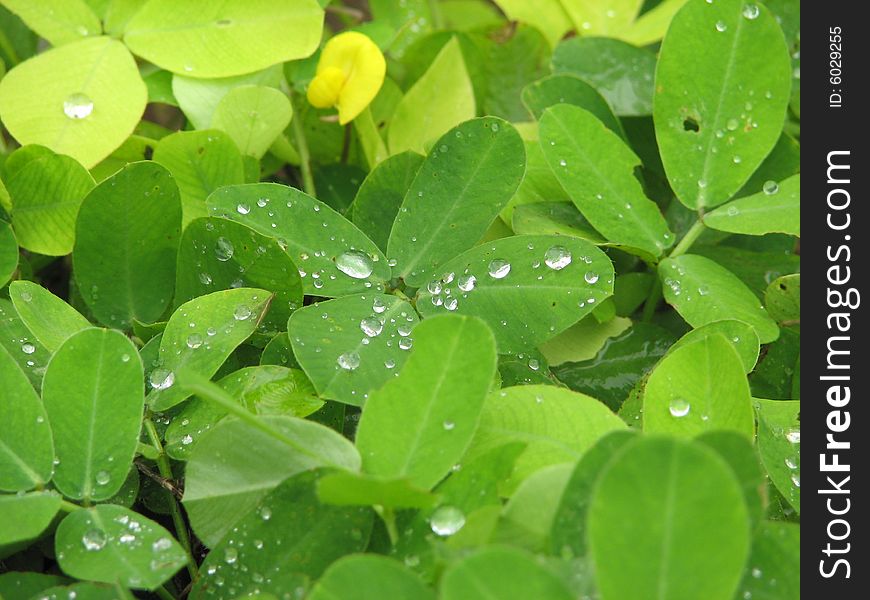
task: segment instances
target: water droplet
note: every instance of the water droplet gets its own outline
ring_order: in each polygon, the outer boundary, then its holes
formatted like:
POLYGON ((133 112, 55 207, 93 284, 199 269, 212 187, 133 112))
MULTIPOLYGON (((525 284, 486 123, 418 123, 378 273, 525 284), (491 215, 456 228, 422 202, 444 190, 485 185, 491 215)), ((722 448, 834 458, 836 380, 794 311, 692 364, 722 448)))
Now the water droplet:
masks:
POLYGON ((704 296, 708 295, 710 290, 708 285, 700 285, 698 289, 698 294, 702 296, 704 296))
POLYGON ((453 297, 448 297, 444 302, 444 306, 448 311, 452 311, 456 310, 458 306, 458 302, 457 298, 453 297))
POLYGON ((227 547, 224 552, 224 561, 228 564, 232 564, 236 562, 238 558, 238 552, 235 548, 231 547, 227 547))
POLYGON ((533 371, 538 371, 540 367, 540 363, 537 359, 531 358, 528 362, 528 367, 533 371))
POLYGON ((249 205, 244 203, 241 203, 237 205, 237 212, 240 214, 245 215, 249 214, 250 210, 251 210, 249 205))
POLYGON ((777 193, 779 191, 779 187, 776 181, 769 180, 763 183, 762 189, 764 193, 768 195, 772 195, 777 193))
POLYGON ((444 537, 450 536, 458 532, 465 524, 465 514, 459 509, 452 506, 445 505, 437 508, 430 518, 430 525, 431 529, 436 535, 444 537))
POLYGON ((726 212, 728 216, 737 216, 739 213, 739 209, 735 206, 729 206, 726 212))
POLYGON ((716 23, 715 27, 717 31, 721 32, 725 32, 727 29, 727 25, 723 20, 722 22, 721 20, 716 23))
POLYGON ((735 119, 733 118, 728 120, 726 124, 726 128, 730 131, 734 131, 738 128, 739 124, 739 122, 735 119))
POLYGON ((22 352, 29 355, 34 353, 36 349, 34 345, 30 343, 24 343, 21 347, 22 352))
POLYGON ((455 428, 455 424, 454 422, 449 420, 445 420, 442 425, 443 425, 443 427, 446 431, 450 431, 454 429, 455 428))
POLYGON ((172 541, 167 537, 161 537, 152 543, 152 552, 162 552, 168 550, 172 547, 172 541))
POLYGON ((189 434, 185 434, 181 439, 182 446, 183 445, 188 445, 192 443, 193 441, 193 437, 189 434))
POLYGON ((373 271, 373 265, 371 259, 366 253, 356 250, 348 250, 339 255, 336 259, 336 267, 345 274, 355 279, 364 279, 369 277, 373 271))
POLYGON ((376 297, 373 301, 372 309, 375 313, 379 314, 384 313, 387 307, 381 299, 376 297))
POLYGON ((225 262, 231 259, 234 253, 234 247, 231 241, 223 237, 218 237, 215 246, 215 255, 218 261, 225 262))
POLYGON ((337 363, 343 370, 352 371, 359 367, 360 363, 360 355, 354 352, 348 352, 340 355, 337 359, 337 363))
POLYGON ((187 339, 186 344, 189 348, 194 349, 198 348, 203 345, 203 340, 201 335, 195 333, 190 335, 189 335, 187 339))
POLYGON ((476 277, 470 274, 466 274, 459 277, 457 284, 460 290, 464 292, 469 292, 473 290, 476 284, 476 277))
POLYGON ((234 310, 233 315, 235 319, 239 321, 243 321, 247 319, 251 316, 252 312, 248 306, 244 305, 238 305, 234 310))
POLYGON ((561 159, 559 162, 559 163, 561 167, 565 167, 567 166, 567 162, 565 159, 561 159))
POLYGON ((30 292, 24 291, 22 292, 21 292, 19 296, 21 300, 25 302, 29 302, 32 300, 32 296, 30 292))
POLYGON ((748 4, 744 6, 742 13, 745 18, 749 20, 753 20, 757 18, 760 14, 760 10, 758 6, 754 4, 748 4))
POLYGON ((399 348, 403 350, 410 350, 413 344, 412 338, 408 337, 401 337, 398 343, 399 348))
POLYGON ((87 551, 99 551, 105 547, 107 540, 105 532, 99 529, 92 529, 87 531, 82 538, 82 543, 87 551))
POLYGON ((105 471, 100 471, 96 474, 95 479, 96 483, 101 486, 107 485, 111 481, 111 477, 109 473, 105 471))
POLYGON ((427 285, 427 289, 429 293, 435 295, 440 294, 442 290, 442 286, 440 280, 433 280, 427 285))
POLYGON ((261 518, 265 521, 267 521, 271 519, 272 513, 271 509, 265 506, 260 509, 260 514, 261 518))
POLYGON ((800 488, 800 475, 798 474, 792 474, 790 478, 792 482, 795 487, 800 488))
POLYGON ((361 320, 360 323, 360 328, 367 337, 376 337, 383 331, 383 324, 379 318, 375 317, 369 317, 361 320))
POLYGON ((786 438, 790 443, 795 444, 800 443, 800 429, 791 429, 786 432, 786 438))
POLYGON ((732 162, 735 164, 739 164, 742 162, 742 158, 738 155, 736 155, 732 158, 732 162))
POLYGON ((599 279, 599 275, 594 272, 590 271, 585 273, 584 280, 589 284, 595 284, 599 279))
POLYGON ((207 273, 202 272, 199 276, 199 279, 203 285, 210 285, 213 281, 211 276, 207 273))
POLYGON ((175 376, 173 372, 163 368, 157 368, 150 373, 149 382, 152 388, 159 391, 169 388, 174 384, 175 376))
POLYGON ((551 246, 546 252, 544 256, 544 263, 550 268, 554 270, 560 270, 571 264, 572 256, 568 249, 562 246, 551 246))
POLYGON ((784 461, 786 465, 789 469, 794 470, 798 468, 798 463, 796 458, 794 457, 786 457, 785 461, 784 461))
POLYGON ((92 114, 94 107, 93 101, 86 95, 82 93, 74 93, 67 97, 63 103, 63 109, 64 113, 68 118, 78 120, 87 118, 92 114))
POLYGON ((511 269, 510 263, 502 259, 495 259, 490 262, 488 269, 488 274, 495 279, 502 279, 508 275, 511 269))
POLYGON ((669 410, 671 415, 678 418, 686 416, 690 411, 690 403, 685 399, 680 397, 676 397, 670 401, 669 410))

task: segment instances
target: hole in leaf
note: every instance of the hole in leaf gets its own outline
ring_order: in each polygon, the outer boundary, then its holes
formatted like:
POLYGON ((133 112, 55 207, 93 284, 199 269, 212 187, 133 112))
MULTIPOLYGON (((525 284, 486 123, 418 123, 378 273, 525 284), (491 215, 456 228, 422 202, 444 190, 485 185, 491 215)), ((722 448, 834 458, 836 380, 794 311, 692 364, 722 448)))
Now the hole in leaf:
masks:
POLYGON ((698 121, 694 117, 688 116, 683 120, 683 127, 685 131, 689 131, 698 132, 700 128, 698 121))

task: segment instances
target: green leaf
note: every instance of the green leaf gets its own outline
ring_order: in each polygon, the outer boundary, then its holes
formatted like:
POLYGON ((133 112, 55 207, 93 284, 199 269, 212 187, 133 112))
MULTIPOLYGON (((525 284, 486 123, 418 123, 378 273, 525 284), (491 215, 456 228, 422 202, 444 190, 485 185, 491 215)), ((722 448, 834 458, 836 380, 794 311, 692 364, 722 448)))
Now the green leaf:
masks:
POLYGON ((243 154, 261 158, 275 140, 289 124, 293 113, 290 101, 285 94, 273 88, 261 86, 243 86, 232 89, 216 106, 211 127, 226 132, 233 140, 243 154))
MULTIPOLYGON (((512 224, 513 211, 516 207, 538 203, 570 203, 569 197, 556 178, 545 158, 543 151, 538 141, 538 131, 537 124, 531 124, 529 128, 522 131, 526 156, 526 168, 524 178, 513 197, 501 213, 501 217, 507 224, 512 224)), ((578 236, 587 239, 605 240, 587 224, 583 229, 588 229, 590 233, 578 236)), ((529 231, 524 233, 541 233, 529 231)))
POLYGON ((769 181, 767 191, 732 201, 705 215, 703 219, 705 225, 717 230, 750 235, 763 235, 776 232, 789 234, 800 237, 800 173, 778 184, 769 181))
POLYGON ((214 547, 240 519, 260 504, 263 498, 284 480, 300 472, 323 466, 337 467, 353 471, 360 470, 360 456, 351 443, 336 432, 320 424, 285 416, 261 416, 258 420, 274 432, 270 433, 237 419, 225 419, 200 438, 189 458, 186 468, 186 483, 183 501, 194 531, 207 546, 214 547))
POLYGON ((4 525, 0 532, 0 551, 4 550, 9 545, 31 540, 36 538, 46 530, 51 523, 60 508, 61 498, 57 493, 40 491, 23 494, 0 494, 0 512, 3 516, 4 525))
POLYGON ((355 225, 373 240, 382 251, 386 251, 391 229, 407 192, 424 161, 423 157, 416 153, 408 151, 390 157, 372 169, 360 187, 351 208, 352 219, 355 225))
POLYGON ((61 575, 56 575, 44 573, 19 571, 10 571, 0 575, 0 593, 3 597, 12 599, 17 597, 28 599, 35 596, 40 592, 53 586, 65 584, 70 580, 61 575))
POLYGON ((265 236, 239 223, 220 218, 196 218, 184 229, 179 249, 175 304, 180 304, 216 290, 244 287, 254 287, 272 292, 275 296, 263 321, 263 327, 277 331, 284 330, 291 312, 302 304, 303 296, 302 284, 296 266, 275 238, 265 236))
POLYGON ((227 134, 214 130, 203 131, 180 131, 167 136, 159 141, 154 151, 153 160, 162 165, 174 176, 180 192, 183 210, 183 228, 195 218, 207 215, 205 200, 217 188, 229 185, 240 184, 245 181, 242 158, 236 145, 227 134))
POLYGON ((319 499, 324 503, 336 505, 356 505, 361 506, 376 505, 388 508, 428 508, 437 501, 437 496, 426 490, 414 486, 405 479, 393 479, 343 471, 324 475, 318 482, 317 491, 319 499))
POLYGON ((21 144, 41 144, 58 153, 69 155, 88 168, 92 167, 118 147, 133 131, 144 111, 147 99, 147 91, 133 58, 123 44, 107 37, 95 37, 73 42, 44 52, 12 69, 0 82, 0 115, 9 131, 21 144))
POLYGON ((199 79, 176 74, 172 78, 172 92, 181 108, 194 127, 199 130, 210 128, 217 107, 224 97, 233 90, 245 86, 266 86, 274 88, 278 88, 283 80, 281 66, 276 65, 260 71, 239 76, 214 79, 199 79))
POLYGON ((51 354, 36 338, 19 317, 12 303, 4 298, 0 298, 0 342, 26 375, 34 387, 38 390, 41 386, 42 378, 51 354))
POLYGON ((73 251, 74 275, 83 299, 93 315, 103 324, 127 330, 134 319, 146 323, 157 321, 168 306, 174 290, 175 260, 180 232, 182 211, 177 187, 168 171, 155 162, 138 162, 130 164, 91 191, 82 203, 76 223, 76 241, 73 251))
POLYGON ((62 600, 69 599, 71 596, 80 600, 118 600, 122 598, 126 600, 134 597, 128 590, 117 583, 113 585, 98 584, 87 582, 81 582, 70 585, 64 586, 56 586, 48 589, 42 590, 38 597, 43 600, 62 600))
POLYGON ((4 221, 0 221, 0 287, 4 287, 17 270, 19 261, 19 254, 18 243, 11 225, 4 221))
POLYGON ((565 236, 514 236, 475 247, 441 266, 442 277, 431 281, 418 293, 417 308, 424 317, 450 311, 482 318, 494 332, 500 353, 520 352, 544 342, 588 314, 612 293, 613 267, 604 253, 586 241, 565 236))
POLYGON ((178 376, 186 371, 209 377, 214 375, 230 354, 256 330, 274 297, 264 290, 248 288, 239 288, 216 292, 196 298, 182 305, 171 316, 160 341, 159 356, 156 364, 149 374, 149 384, 152 389, 148 396, 148 403, 152 410, 159 411, 167 409, 186 400, 190 394, 175 383, 178 376))
POLYGON ((546 109, 559 104, 568 104, 580 107, 588 111, 603 123, 609 129, 621 137, 625 137, 622 126, 605 99, 594 87, 576 75, 566 73, 548 76, 526 86, 522 91, 522 99, 529 112, 535 119, 540 120, 546 109))
POLYGON ((513 209, 511 227, 516 235, 566 235, 580 238, 596 244, 604 244, 605 240, 589 223, 573 204, 569 202, 536 202, 518 205, 513 209))
POLYGON ((0 398, 0 490, 17 492, 43 486, 52 478, 54 451, 50 427, 42 403, 24 373, 6 349, 0 346, 0 378, 3 382, 3 394, 0 398))
POLYGON ((699 340, 708 338, 712 336, 721 335, 732 344, 740 357, 745 373, 751 373, 756 364, 761 350, 758 336, 749 324, 734 320, 723 320, 709 323, 687 333, 673 344, 671 351, 699 340))
POLYGON ((121 332, 99 329, 86 329, 72 336, 57 350, 46 371, 43 389, 43 400, 53 431, 55 451, 60 462, 55 467, 54 484, 65 496, 76 499, 102 500, 113 496, 122 486, 136 451, 140 431, 144 400, 142 365, 134 345, 121 332))
POLYGON ((201 1, 178 6, 171 0, 151 0, 127 23, 123 40, 135 54, 169 71, 199 78, 227 77, 257 71, 274 64, 307 57, 315 51, 320 42, 323 24, 323 11, 315 0, 297 0, 291 3, 275 4, 267 0, 243 1, 237 0, 217 4, 201 1))
POLYGON ((210 214, 239 222, 263 235, 275 238, 299 267, 305 294, 333 297, 382 289, 382 284, 391 277, 386 258, 372 241, 355 226, 327 205, 294 188, 270 183, 261 183, 226 187, 212 194, 208 200, 210 214))
POLYGON ((46 40, 53 46, 60 46, 67 43, 79 41, 84 37, 98 35, 102 32, 99 19, 84 0, 44 0, 38 3, 31 2, 27 0, 2 0, 2 5, 22 19, 30 29, 46 40))
POLYGON ((495 4, 499 6, 508 18, 513 21, 518 21, 532 25, 545 35, 551 47, 555 47, 562 38, 572 27, 571 21, 560 0, 540 0, 532 5, 526 0, 495 0, 495 4))
POLYGON ((724 430, 716 430, 700 434, 696 439, 716 451, 731 467, 741 486, 753 529, 763 521, 767 500, 767 487, 759 456, 752 439, 736 432, 724 430))
POLYGON ((770 316, 779 322, 800 320, 800 274, 793 274, 780 277, 770 283, 764 294, 764 301, 770 316))
POLYGON ((740 587, 740 593, 744 598, 748 593, 753 600, 777 600, 800 597, 800 524, 766 521, 755 532, 747 569, 740 587))
POLYGON ((741 489, 729 466, 711 450, 698 444, 653 437, 641 439, 627 447, 603 472, 594 490, 588 513, 589 543, 600 595, 603 600, 657 599, 662 600, 730 600, 734 597, 750 547, 749 520, 741 489))
POLYGON ((491 384, 496 368, 495 344, 490 331, 480 320, 465 317, 444 316, 423 321, 414 331, 414 350, 398 377, 370 396, 362 415, 356 437, 356 443, 363 457, 363 470, 367 473, 386 477, 407 478, 411 484, 428 490, 444 477, 462 456, 476 429, 484 398, 491 384))
POLYGON ((411 334, 419 319, 411 305, 395 296, 379 294, 367 294, 344 297, 304 307, 293 314, 288 322, 288 332, 295 357, 314 385, 321 397, 361 407, 372 392, 394 377, 405 362, 412 342, 411 334))
POLYGON ((371 530, 373 513, 369 507, 339 507, 321 504, 316 496, 316 482, 320 472, 299 474, 283 482, 264 498, 239 521, 237 529, 227 534, 206 558, 191 592, 192 600, 206 597, 232 599, 255 593, 279 596, 288 590, 297 589, 301 574, 316 579, 339 557, 366 549, 371 530))
POLYGON ((758 419, 758 430, 757 443, 762 462, 768 475, 776 488, 796 511, 800 515, 800 401, 780 401, 755 399, 755 409, 758 419))
POLYGON ((393 271, 411 286, 419 286, 433 276, 435 269, 479 240, 516 190, 523 176, 525 155, 522 140, 511 125, 497 118, 486 117, 466 122, 446 133, 436 142, 410 187, 391 231, 387 254, 398 262, 393 271))
POLYGON ((604 346, 608 339, 619 335, 631 327, 632 323, 630 319, 618 317, 604 323, 599 323, 595 318, 585 318, 555 337, 540 346, 540 350, 551 366, 557 366, 569 361, 577 362, 593 359, 604 346))
MULTIPOLYGON (((301 371, 272 365, 243 368, 222 378, 217 384, 241 405, 254 414, 305 417, 315 412, 325 403, 317 398, 313 386, 301 371)), ((172 420, 164 433, 166 453, 173 459, 186 460, 202 435, 230 413, 226 408, 201 398, 194 398, 185 404, 172 420)))
MULTIPOLYGON (((65 340, 74 334, 91 326, 85 318, 65 302, 44 288, 30 281, 20 280, 12 283, 9 287, 9 294, 16 311, 26 326, 49 352, 55 352, 65 340)), ((33 353, 32 344, 30 348, 21 347, 25 354, 33 353)))
POLYGON ((455 37, 445 45, 427 70, 404 95, 395 110, 387 135, 388 144, 391 154, 412 150, 423 153, 427 143, 435 140, 460 123, 474 117, 476 109, 474 93, 458 41, 455 37))
POLYGON ((459 600, 488 597, 504 600, 523 600, 533 598, 545 598, 549 600, 568 600, 573 597, 558 577, 535 560, 533 556, 517 549, 506 547, 485 547, 453 564, 445 573, 441 581, 439 598, 446 600, 459 600))
POLYGON ((713 3, 689 2, 676 14, 662 44, 656 75, 655 127, 663 162, 672 188, 681 202, 692 209, 720 205, 740 189, 776 144, 782 130, 791 86, 791 69, 782 31, 771 13, 763 4, 747 6, 743 0, 724 0, 713 3))
POLYGON ((673 237, 657 205, 645 196, 641 185, 633 172, 642 162, 617 134, 607 128, 591 113, 579 107, 567 105, 557 105, 546 110, 541 120, 540 131, 541 144, 546 158, 557 178, 572 200, 594 228, 612 242, 624 246, 638 248, 654 256, 658 256, 673 242, 673 237))
POLYGON ((50 155, 30 161, 6 182, 12 201, 12 223, 19 244, 27 250, 53 256, 69 254, 73 249, 76 216, 83 198, 94 187, 94 180, 80 164, 68 156, 50 155))
POLYGON ((764 355, 749 378, 754 396, 778 400, 782 399, 787 400, 798 399, 795 393, 800 374, 799 370, 800 354, 800 333, 793 328, 783 328, 781 337, 768 346, 764 355))
POLYGON ((379 555, 351 555, 340 559, 329 567, 307 596, 308 600, 333 600, 337 598, 344 600, 369 600, 375 598, 388 598, 392 600, 434 600, 435 596, 434 592, 428 588, 418 576, 397 561, 379 555))
MULTIPOLYGON (((674 16, 688 0, 662 0, 640 15, 634 23, 625 31, 618 33, 618 37, 637 46, 646 46, 658 41, 664 36, 674 16)), ((644 3, 644 7, 651 5, 650 3, 644 3)))
POLYGON ((618 37, 633 23, 645 0, 600 0, 594 3, 583 0, 562 0, 563 6, 573 22, 576 29, 586 35, 602 37, 618 37))
POLYGON ((754 432, 751 395, 743 364, 734 346, 722 335, 714 334, 675 349, 666 356, 653 371, 648 380, 644 391, 643 422, 644 431, 669 433, 678 436, 691 437, 705 431, 726 429, 739 432, 751 438, 754 432))
POLYGON ((553 517, 549 537, 550 553, 564 558, 585 556, 588 550, 587 534, 588 526, 587 515, 594 487, 602 472, 614 458, 639 437, 630 431, 618 430, 601 437, 580 459, 574 467, 566 484, 553 517))
POLYGON ((664 297, 691 326, 698 327, 718 320, 731 319, 742 321, 753 327, 761 343, 769 343, 779 337, 779 329, 755 296, 734 274, 710 259, 701 256, 685 254, 678 257, 665 259, 660 264, 658 270, 664 285, 664 297))
POLYGON ((512 495, 504 507, 495 537, 496 542, 508 543, 532 551, 539 552, 549 545, 549 537, 555 515, 574 467, 573 463, 560 463, 539 469, 526 478, 512 495))
POLYGON ((140 514, 116 505, 107 504, 88 509, 77 510, 67 516, 58 527, 55 539, 55 548, 61 569, 69 575, 77 578, 110 583, 119 582, 123 585, 136 589, 154 589, 174 575, 188 560, 186 553, 165 528, 140 514))
POLYGON ((604 37, 575 37, 561 42, 556 46, 552 59, 553 73, 569 73, 577 76, 594 86, 608 102, 617 116, 637 116, 648 115, 653 112, 653 77, 656 67, 656 58, 654 54, 621 41, 604 37))
POLYGON ((485 402, 478 430, 465 459, 469 460, 505 443, 518 441, 527 443, 527 447, 516 463, 509 487, 513 489, 525 478, 538 469, 549 465, 575 461, 601 437, 610 431, 625 429, 625 424, 603 404, 588 396, 558 387, 537 385, 507 388, 491 393, 485 402))
POLYGON ((622 405, 631 390, 655 365, 675 341, 671 333, 655 325, 639 322, 618 336, 607 339, 595 357, 586 361, 575 362, 567 361, 551 369, 557 379, 573 390, 587 394, 598 399, 615 411, 622 405))

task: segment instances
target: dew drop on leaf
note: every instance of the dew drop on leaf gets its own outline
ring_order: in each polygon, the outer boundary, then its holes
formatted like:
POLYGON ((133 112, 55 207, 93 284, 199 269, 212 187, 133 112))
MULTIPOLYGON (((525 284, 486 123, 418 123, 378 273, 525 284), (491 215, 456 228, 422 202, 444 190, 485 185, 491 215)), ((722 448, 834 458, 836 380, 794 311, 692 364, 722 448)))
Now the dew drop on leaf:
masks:
POLYGON ((786 432, 786 438, 790 443, 795 444, 800 443, 800 429, 791 429, 786 432))
POLYGON ((510 263, 502 259, 495 259, 490 262, 488 269, 488 274, 495 279, 502 279, 508 275, 511 269, 510 263))
POLYGON ((163 390, 172 386, 175 380, 175 376, 173 372, 163 368, 157 368, 151 372, 149 379, 149 383, 154 390, 163 390))
POLYGON ((430 525, 431 529, 436 535, 444 537, 453 535, 463 528, 466 520, 464 513, 458 508, 446 505, 437 508, 430 518, 430 525))
POLYGON ((248 306, 244 305, 238 305, 234 310, 233 315, 235 319, 239 321, 243 321, 247 319, 251 316, 252 312, 248 306))
POLYGON ((403 350, 410 350, 413 344, 412 338, 406 337, 402 337, 398 343, 399 348, 403 350))
POLYGON ((745 18, 749 20, 753 20, 757 18, 760 14, 760 10, 758 6, 754 4, 748 4, 744 6, 742 13, 745 18))
POLYGON ((336 266, 339 271, 355 279, 364 279, 369 277, 373 271, 373 265, 369 256, 364 252, 357 250, 348 250, 339 255, 336 259, 336 266))
POLYGON ((89 117, 92 113, 94 108, 94 104, 90 97, 82 93, 75 93, 68 96, 63 103, 63 110, 65 115, 70 119, 79 120, 89 117))
POLYGON ((354 352, 348 352, 340 355, 337 359, 337 363, 343 370, 352 371, 359 367, 360 363, 360 355, 354 352))
POLYGON ((670 414, 675 417, 680 418, 686 416, 690 411, 690 403, 685 398, 679 397, 675 397, 670 401, 669 408, 670 414))
POLYGON ((375 317, 369 317, 361 320, 360 323, 360 328, 367 337, 376 337, 383 331, 383 324, 379 318, 375 317))
POLYGON ((237 205, 237 212, 240 214, 245 215, 249 214, 251 209, 249 205, 244 203, 241 203, 237 205))
POLYGON ((764 183, 762 188, 764 193, 768 195, 772 195, 778 193, 779 187, 776 181, 769 180, 764 183))
POLYGON ((717 31, 721 32, 725 32, 727 29, 727 25, 723 20, 722 22, 721 20, 717 22, 715 26, 717 31))
POLYGON ((561 270, 570 264, 572 260, 572 256, 569 250, 562 246, 552 246, 545 252, 544 259, 545 264, 550 268, 554 270, 561 270))
POLYGON ((231 259, 234 254, 234 247, 231 241, 223 237, 219 237, 216 241, 215 248, 215 256, 220 262, 225 262, 231 259))
POLYGON ((470 274, 466 274, 459 277, 457 284, 460 290, 464 292, 469 292, 473 290, 476 284, 476 277, 470 274))
POLYGON ((587 283, 591 285, 596 283, 599 279, 599 275, 594 272, 590 271, 585 273, 584 279, 587 283))
POLYGON ((101 486, 107 485, 110 482, 111 478, 109 473, 102 470, 96 473, 95 479, 96 483, 101 486))
POLYGON ((24 343, 21 347, 22 352, 29 355, 34 353, 36 349, 34 345, 30 343, 24 343))
POLYGON ((100 529, 91 529, 86 532, 82 538, 82 543, 87 551, 99 551, 103 549, 107 542, 107 537, 104 531, 100 529))
POLYGON ((186 344, 189 348, 194 349, 198 348, 203 345, 203 340, 201 335, 195 333, 190 335, 189 335, 186 341, 186 344))

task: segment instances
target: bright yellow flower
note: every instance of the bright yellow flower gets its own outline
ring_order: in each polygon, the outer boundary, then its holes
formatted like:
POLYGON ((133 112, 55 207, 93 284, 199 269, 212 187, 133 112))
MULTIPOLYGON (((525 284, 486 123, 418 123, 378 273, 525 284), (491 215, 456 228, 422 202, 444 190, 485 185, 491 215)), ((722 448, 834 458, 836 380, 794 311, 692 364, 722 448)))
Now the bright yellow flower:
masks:
POLYGON ((366 35, 356 32, 344 32, 330 39, 323 49, 317 68, 315 77, 309 85, 306 96, 312 105, 318 108, 338 107, 339 122, 343 125, 351 121, 369 105, 378 93, 384 81, 386 66, 384 57, 377 45, 366 35))

